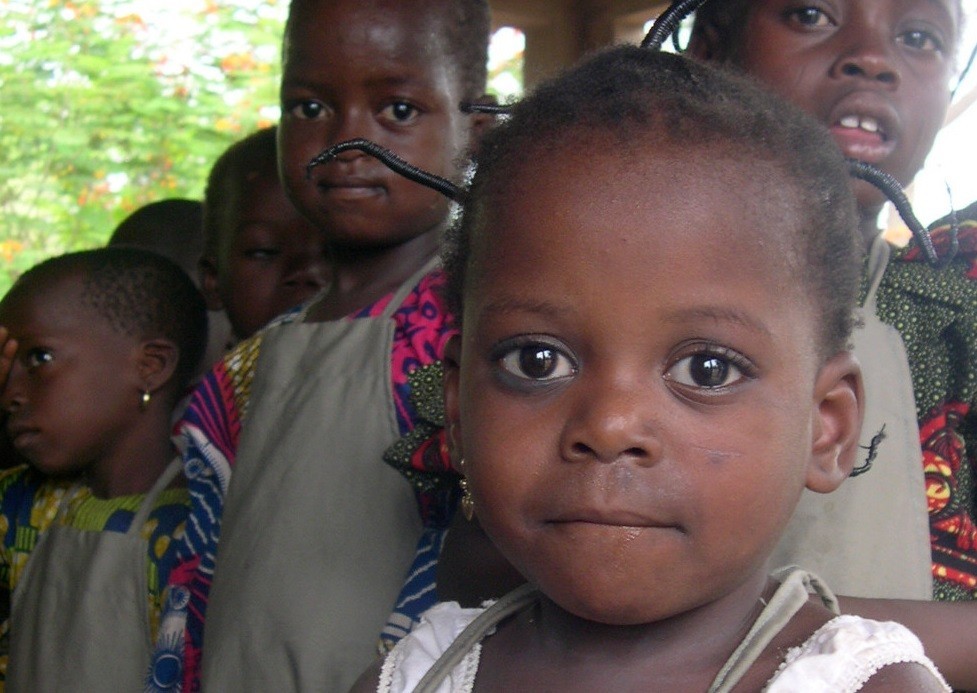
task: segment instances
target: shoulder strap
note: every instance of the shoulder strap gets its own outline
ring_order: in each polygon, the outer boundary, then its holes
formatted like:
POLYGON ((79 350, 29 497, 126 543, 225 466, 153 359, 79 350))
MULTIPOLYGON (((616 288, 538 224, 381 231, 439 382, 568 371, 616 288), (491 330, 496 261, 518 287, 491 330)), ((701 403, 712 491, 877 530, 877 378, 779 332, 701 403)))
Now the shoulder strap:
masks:
POLYGON ((820 596, 824 605, 835 613, 839 612, 837 599, 818 577, 795 566, 787 566, 773 575, 781 584, 756 620, 746 636, 721 669, 709 689, 709 693, 729 693, 774 638, 807 602, 812 591, 820 596))
POLYGON ((127 534, 138 535, 153 509, 156 499, 170 484, 182 470, 182 458, 178 455, 169 464, 145 496, 129 527, 127 534))
POLYGON ((521 610, 538 599, 539 594, 535 587, 527 583, 515 589, 494 603, 474 619, 458 636, 426 673, 415 688, 413 693, 434 693, 442 682, 462 660, 468 652, 502 621, 521 610))
POLYGON ((398 310, 407 298, 410 293, 421 280, 424 276, 434 270, 440 264, 440 257, 436 255, 430 259, 416 272, 412 275, 397 289, 392 298, 382 313, 382 317, 386 319, 393 317, 394 313, 398 310))

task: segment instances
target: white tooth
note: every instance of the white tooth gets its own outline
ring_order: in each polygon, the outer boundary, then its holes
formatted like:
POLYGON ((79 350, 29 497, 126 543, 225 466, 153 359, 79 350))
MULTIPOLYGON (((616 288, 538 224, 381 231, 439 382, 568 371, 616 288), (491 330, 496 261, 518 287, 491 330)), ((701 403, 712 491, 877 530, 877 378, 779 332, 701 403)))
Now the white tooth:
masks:
POLYGON ((851 115, 841 118, 840 123, 841 126, 847 128, 859 128, 859 120, 858 116, 851 115))
POLYGON ((861 129, 871 133, 877 133, 879 130, 879 124, 876 120, 869 118, 863 118, 860 123, 861 129))

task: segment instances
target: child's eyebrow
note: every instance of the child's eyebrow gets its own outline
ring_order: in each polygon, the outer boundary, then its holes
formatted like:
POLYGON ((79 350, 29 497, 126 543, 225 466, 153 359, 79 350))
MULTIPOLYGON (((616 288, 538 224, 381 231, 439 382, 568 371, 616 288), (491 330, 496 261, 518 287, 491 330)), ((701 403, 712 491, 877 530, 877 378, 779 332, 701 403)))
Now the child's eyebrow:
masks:
POLYGON ((511 297, 504 297, 488 304, 482 308, 482 312, 499 314, 512 313, 524 313, 551 316, 568 315, 574 312, 571 306, 559 306, 550 302, 533 300, 511 297))
POLYGON ((703 306, 701 307, 686 308, 670 312, 664 316, 664 322, 677 324, 701 320, 707 320, 737 324, 753 331, 772 337, 772 333, 765 324, 748 313, 724 306, 703 306))

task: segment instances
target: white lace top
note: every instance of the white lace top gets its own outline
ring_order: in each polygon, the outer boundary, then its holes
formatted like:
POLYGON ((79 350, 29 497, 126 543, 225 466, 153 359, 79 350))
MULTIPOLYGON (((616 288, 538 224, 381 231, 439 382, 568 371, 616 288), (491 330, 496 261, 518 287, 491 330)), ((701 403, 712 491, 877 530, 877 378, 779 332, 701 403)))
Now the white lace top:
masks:
MULTIPOLYGON (((902 625, 892 622, 877 622, 850 615, 843 615, 834 618, 819 629, 802 645, 788 651, 783 664, 765 688, 766 693, 845 693, 858 691, 871 676, 887 665, 908 662, 918 663, 927 668, 949 693, 950 688, 925 654, 918 638, 902 625)), ((378 693, 410 693, 428 670, 456 637, 484 609, 463 609, 455 603, 441 603, 426 612, 420 624, 388 654, 381 671, 378 693)), ((469 693, 473 690, 481 648, 477 644, 437 689, 437 693, 469 693)))

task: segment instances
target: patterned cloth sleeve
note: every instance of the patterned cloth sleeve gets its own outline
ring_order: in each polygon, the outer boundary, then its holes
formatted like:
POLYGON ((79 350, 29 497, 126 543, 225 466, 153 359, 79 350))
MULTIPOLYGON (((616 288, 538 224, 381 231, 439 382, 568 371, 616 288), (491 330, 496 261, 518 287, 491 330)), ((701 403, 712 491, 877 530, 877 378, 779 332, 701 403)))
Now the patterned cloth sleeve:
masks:
MULTIPOLYGON (((977 599, 977 513, 974 472, 977 461, 977 352, 977 220, 977 205, 957 214, 959 251, 955 259, 944 269, 930 267, 915 243, 898 252, 888 267, 878 291, 877 313, 883 321, 896 327, 903 337, 911 370, 919 424, 930 524, 935 598, 947 601, 977 599)), ((943 220, 932 229, 933 242, 942 257, 950 246, 949 220, 943 220)))
MULTIPOLYGON (((185 539, 179 550, 180 564, 170 573, 169 590, 152 666, 146 681, 146 691, 199 690, 199 668, 206 607, 213 574, 224 498, 231 478, 242 425, 246 420, 251 385, 264 335, 278 326, 305 317, 304 307, 283 315, 249 340, 242 342, 211 370, 195 390, 177 430, 191 495, 191 508, 185 539)), ((443 308, 439 293, 444 279, 439 270, 424 277, 394 314, 395 332, 391 357, 394 400, 401 435, 408 435, 423 422, 414 403, 414 388, 440 388, 439 360, 452 333, 450 317, 443 308)), ((425 529, 403 588, 382 637, 383 644, 396 641, 435 600, 435 568, 447 525, 456 503, 455 475, 448 464, 414 468, 398 466, 395 460, 387 460, 399 468, 414 488, 425 529)), ((391 299, 390 295, 347 319, 379 316, 391 299)))

